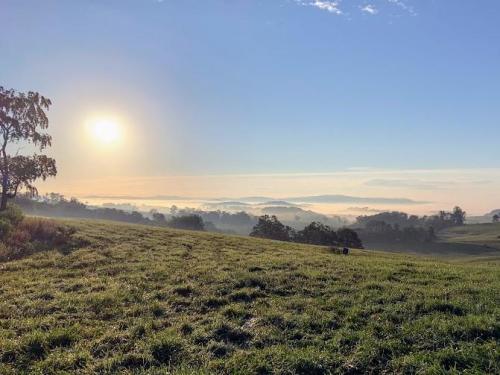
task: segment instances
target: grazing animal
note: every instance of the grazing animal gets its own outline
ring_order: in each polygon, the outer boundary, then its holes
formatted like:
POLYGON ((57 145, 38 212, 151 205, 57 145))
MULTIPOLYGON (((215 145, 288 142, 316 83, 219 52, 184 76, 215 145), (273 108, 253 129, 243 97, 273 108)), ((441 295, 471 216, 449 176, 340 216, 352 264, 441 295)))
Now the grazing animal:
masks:
POLYGON ((349 248, 345 247, 341 248, 334 246, 330 246, 329 250, 336 254, 339 254, 348 255, 349 251, 349 248))

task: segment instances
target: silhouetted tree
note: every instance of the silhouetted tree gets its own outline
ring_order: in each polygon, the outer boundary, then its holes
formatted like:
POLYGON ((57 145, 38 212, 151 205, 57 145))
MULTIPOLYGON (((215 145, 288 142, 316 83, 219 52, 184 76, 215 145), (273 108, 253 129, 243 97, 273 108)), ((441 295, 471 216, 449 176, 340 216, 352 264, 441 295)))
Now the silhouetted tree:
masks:
POLYGON ((356 231, 353 230, 349 228, 342 228, 337 231, 337 235, 339 243, 344 246, 349 247, 359 248, 363 248, 362 242, 359 237, 356 231))
POLYGON ((338 238, 336 232, 330 227, 321 223, 317 222, 312 222, 302 230, 297 232, 295 238, 294 237, 295 242, 305 243, 319 245, 333 246, 338 244, 338 238))
POLYGON ((1 185, 0 212, 7 208, 7 201, 15 197, 20 189, 25 189, 32 195, 37 195, 37 190, 33 183, 41 177, 44 181, 47 177, 55 176, 57 172, 55 160, 45 155, 32 155, 28 156, 8 153, 7 149, 9 145, 16 144, 20 142, 31 143, 41 151, 51 145, 51 136, 43 131, 48 128, 48 119, 45 112, 52 103, 49 99, 35 92, 19 93, 11 89, 7 90, 0 86, 0 171, 1 185))
POLYGON ((452 221, 455 225, 463 225, 465 224, 466 212, 461 209, 461 208, 457 206, 455 207, 454 207, 453 211, 450 216, 452 221))
POLYGON ((263 215, 259 217, 258 222, 253 228, 252 233, 251 231, 250 236, 284 241, 290 241, 294 236, 294 232, 292 228, 284 225, 278 220, 276 216, 263 215))
POLYGON ((167 223, 165 215, 161 213, 154 209, 153 208, 150 212, 154 224, 159 225, 166 225, 167 223))
POLYGON ((205 230, 203 219, 199 215, 193 214, 192 215, 178 216, 173 217, 169 220, 167 225, 170 227, 179 229, 194 230, 202 231, 205 230))

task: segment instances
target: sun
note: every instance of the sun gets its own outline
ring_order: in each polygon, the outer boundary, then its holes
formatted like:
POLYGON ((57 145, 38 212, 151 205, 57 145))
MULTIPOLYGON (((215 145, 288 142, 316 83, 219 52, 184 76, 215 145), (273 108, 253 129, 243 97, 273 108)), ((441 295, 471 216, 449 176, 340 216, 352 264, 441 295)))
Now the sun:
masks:
POLYGON ((91 134, 93 138, 103 144, 113 144, 119 141, 121 133, 120 131, 120 127, 117 121, 112 119, 106 119, 98 119, 91 122, 90 127, 91 134))

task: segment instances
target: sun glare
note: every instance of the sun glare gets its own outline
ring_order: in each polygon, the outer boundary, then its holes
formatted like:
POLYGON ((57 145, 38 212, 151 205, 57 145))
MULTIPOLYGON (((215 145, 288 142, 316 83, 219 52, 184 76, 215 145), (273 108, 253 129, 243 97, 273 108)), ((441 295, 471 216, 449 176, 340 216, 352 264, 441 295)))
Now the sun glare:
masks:
POLYGON ((94 139, 104 144, 111 144, 115 143, 119 140, 120 136, 120 128, 118 124, 115 120, 107 119, 99 119, 92 122, 90 127, 91 133, 94 139))

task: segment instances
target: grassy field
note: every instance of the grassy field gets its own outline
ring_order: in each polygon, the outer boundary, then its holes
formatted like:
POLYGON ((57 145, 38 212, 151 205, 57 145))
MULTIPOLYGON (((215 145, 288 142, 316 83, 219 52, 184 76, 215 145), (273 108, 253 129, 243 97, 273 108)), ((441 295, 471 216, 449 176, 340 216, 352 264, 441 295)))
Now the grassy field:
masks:
POLYGON ((488 224, 474 224, 450 228, 439 233, 442 241, 450 243, 457 243, 470 245, 471 244, 490 248, 500 250, 500 223, 492 223, 488 224))
POLYGON ((456 258, 463 261, 466 256, 469 262, 474 259, 484 259, 488 258, 489 261, 496 259, 500 261, 500 223, 491 224, 471 224, 448 228, 437 233, 438 239, 432 243, 373 243, 367 243, 371 248, 393 252, 445 257, 450 260, 456 258))
POLYGON ((0 264, 0 373, 104 373, 193 374, 214 373, 243 374, 416 373, 500 373, 500 265, 494 262, 458 263, 370 251, 354 251, 348 256, 333 254, 325 248, 239 237, 92 221, 70 222, 79 229, 76 235, 89 242, 89 246, 64 255, 56 251, 41 253, 22 260, 0 264))

